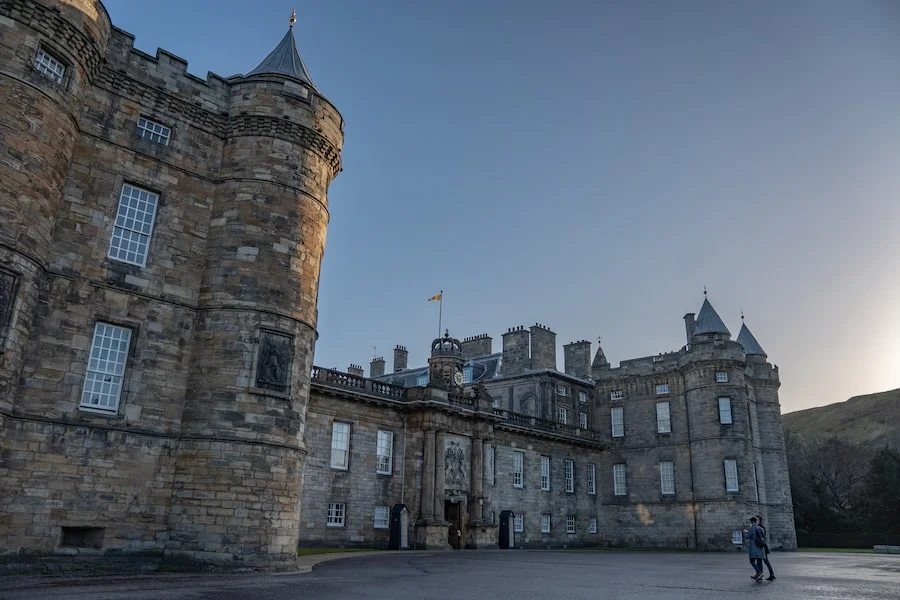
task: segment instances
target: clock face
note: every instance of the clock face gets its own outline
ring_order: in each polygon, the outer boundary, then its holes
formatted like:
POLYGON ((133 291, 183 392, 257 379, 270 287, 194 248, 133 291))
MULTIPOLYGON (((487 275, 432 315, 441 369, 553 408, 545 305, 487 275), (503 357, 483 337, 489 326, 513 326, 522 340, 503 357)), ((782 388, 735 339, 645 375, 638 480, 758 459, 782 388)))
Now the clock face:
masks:
POLYGON ((456 385, 461 386, 463 383, 463 374, 458 371, 454 373, 454 381, 456 385))

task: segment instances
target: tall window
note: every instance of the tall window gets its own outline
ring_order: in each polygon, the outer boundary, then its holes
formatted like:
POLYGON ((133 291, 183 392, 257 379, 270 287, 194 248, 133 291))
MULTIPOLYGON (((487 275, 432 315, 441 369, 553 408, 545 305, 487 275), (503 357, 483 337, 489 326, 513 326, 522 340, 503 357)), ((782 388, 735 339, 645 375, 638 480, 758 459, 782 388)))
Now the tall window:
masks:
POLYGON ((658 433, 671 433, 670 404, 668 401, 656 402, 657 426, 658 433))
POLYGON ((34 66, 36 70, 46 77, 57 83, 62 83, 65 73, 65 65, 59 60, 51 55, 42 48, 40 48, 35 58, 34 66))
POLYGON ((626 481, 625 464, 613 464, 614 494, 618 496, 626 495, 626 481))
POLYGON ((541 533, 551 533, 551 514, 541 514, 541 533))
POLYGON ((732 416, 732 412, 730 398, 726 397, 719 397, 718 400, 719 415, 721 424, 733 424, 732 416))
POLYGON ((575 515, 567 515, 566 520, 566 528, 567 534, 575 534, 575 515))
POLYGON ((587 471, 587 480, 588 494, 595 495, 596 493, 596 468, 595 464, 589 464, 587 471))
POLYGON ((568 420, 568 412, 566 407, 558 407, 557 412, 558 422, 562 424, 567 424, 568 420))
POLYGON ((567 385, 561 384, 557 384, 556 391, 557 395, 564 397, 568 397, 569 395, 569 389, 567 385))
POLYGON ((386 474, 391 475, 392 469, 393 432, 380 430, 377 433, 376 456, 376 473, 381 474, 386 474))
POLYGON ((655 392, 656 390, 656 395, 662 395, 669 394, 669 386, 666 382, 666 384, 660 384, 656 385, 655 392))
POLYGON ((157 194, 125 183, 122 188, 115 223, 108 253, 110 258, 139 266, 146 266, 147 254, 159 197, 157 194))
POLYGON ((490 485, 495 485, 496 478, 495 477, 496 472, 495 469, 495 447, 491 445, 488 449, 488 479, 490 485))
POLYGON ((519 488, 524 488, 524 452, 518 451, 513 451, 513 486, 519 488))
POLYGON ((620 401, 624 399, 624 391, 622 390, 615 390, 610 392, 610 400, 613 401, 620 401))
POLYGON ((345 514, 346 512, 344 503, 329 503, 328 507, 327 526, 330 527, 344 527, 345 521, 345 514))
POLYGON ((578 399, 579 403, 583 403, 581 404, 587 403, 587 392, 583 391, 579 391, 578 394, 578 399))
POLYGON ((389 506, 376 506, 374 510, 374 528, 379 529, 387 529, 389 526, 389 506))
POLYGON ((350 425, 346 423, 334 422, 332 430, 331 460, 330 467, 338 469, 347 469, 349 465, 349 455, 350 425))
POLYGON ((612 407, 611 411, 612 437, 620 437, 624 436, 624 411, 623 407, 612 407))
POLYGON ((131 329, 98 322, 95 326, 80 405, 83 407, 116 413, 120 399, 124 373, 130 341, 131 329))
POLYGON ((672 495, 675 493, 674 472, 674 467, 673 462, 669 461, 659 462, 660 477, 661 493, 664 495, 672 495))
POLYGON ((717 383, 724 383, 728 382, 729 378, 728 372, 721 372, 721 371, 715 373, 715 379, 717 383))
POLYGON ((159 123, 141 116, 138 120, 137 128, 137 132, 139 136, 164 145, 167 145, 171 135, 171 129, 159 123))
POLYGON ((598 533, 597 518, 592 516, 589 520, 589 533, 594 534, 598 533))
POLYGON ((524 531, 524 514, 514 514, 514 532, 520 533, 524 531))
POLYGON ((551 460, 549 456, 541 456, 541 490, 545 491, 549 491, 551 489, 550 476, 550 462, 551 460))
POLYGON ((588 425, 588 417, 587 413, 583 412, 579 412, 579 427, 582 429, 587 429, 588 425))
POLYGON ((726 492, 738 492, 739 490, 737 463, 735 459, 724 459, 724 467, 726 483, 726 492))
POLYGON ((565 491, 568 493, 574 493, 574 461, 566 459, 564 462, 565 470, 565 491))

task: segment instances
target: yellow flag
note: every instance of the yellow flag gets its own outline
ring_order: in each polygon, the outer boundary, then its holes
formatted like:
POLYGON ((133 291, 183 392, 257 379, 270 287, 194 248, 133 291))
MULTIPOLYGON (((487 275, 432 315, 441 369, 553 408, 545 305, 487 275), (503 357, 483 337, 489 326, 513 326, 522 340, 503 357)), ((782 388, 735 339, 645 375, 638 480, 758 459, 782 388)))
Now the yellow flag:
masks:
POLYGON ((428 301, 440 301, 442 298, 442 294, 438 294, 428 299, 428 301))

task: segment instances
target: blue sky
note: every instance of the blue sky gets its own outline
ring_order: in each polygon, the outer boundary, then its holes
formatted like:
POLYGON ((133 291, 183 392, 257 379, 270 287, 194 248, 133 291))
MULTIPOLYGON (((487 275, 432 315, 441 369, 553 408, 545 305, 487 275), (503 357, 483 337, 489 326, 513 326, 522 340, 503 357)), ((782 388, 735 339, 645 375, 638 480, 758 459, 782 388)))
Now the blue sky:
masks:
POLYGON ((252 70, 283 36, 292 7, 298 10, 297 41, 314 81, 345 117, 344 169, 329 189, 331 217, 319 299, 317 365, 344 368, 350 363, 368 365, 375 349, 389 361, 395 344, 409 348, 411 365, 423 364, 438 323, 437 305, 425 299, 444 289, 443 322, 457 338, 487 332, 499 351, 503 331, 540 321, 558 333, 560 368, 563 343, 601 337, 610 362, 679 349, 684 343, 683 314, 698 311, 707 285, 710 300, 736 336, 741 314, 781 373, 783 412, 846 400, 849 396, 900 387, 900 234, 900 5, 892 1, 630 2, 506 0, 334 0, 302 3, 294 0, 238 1, 105 0, 114 24, 136 35, 135 46, 152 54, 158 46, 188 59, 190 73, 228 75, 252 70))

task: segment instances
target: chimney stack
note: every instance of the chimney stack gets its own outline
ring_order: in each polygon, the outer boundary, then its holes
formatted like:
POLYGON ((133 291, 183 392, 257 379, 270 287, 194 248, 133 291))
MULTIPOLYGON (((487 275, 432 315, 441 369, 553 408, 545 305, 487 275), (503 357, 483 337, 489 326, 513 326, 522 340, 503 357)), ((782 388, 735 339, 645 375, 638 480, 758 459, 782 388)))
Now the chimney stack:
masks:
POLYGON ((538 323, 530 327, 531 341, 531 369, 544 369, 557 370, 556 355, 556 334, 546 326, 538 323))
POLYGON ((488 356, 492 354, 492 339, 487 333, 465 338, 462 342, 461 347, 463 358, 466 360, 488 356))
POLYGON ((522 326, 511 328, 502 336, 502 358, 501 375, 507 377, 519 375, 523 373, 526 369, 530 368, 529 348, 530 344, 530 332, 522 326))
POLYGON ((692 337, 694 333, 696 326, 695 313, 688 313, 684 315, 685 327, 686 331, 687 345, 690 346, 692 342, 692 337))
POLYGON ((408 350, 403 346, 397 345, 393 352, 393 371, 396 373, 408 369, 408 350))
POLYGON ((383 376, 385 371, 385 361, 383 357, 376 357, 371 361, 370 366, 370 372, 369 377, 372 378, 383 376))
POLYGON ((591 375, 591 341, 582 340, 564 345, 564 369, 566 374, 585 379, 589 379, 591 375))
POLYGON ((362 377, 366 376, 363 367, 355 364, 350 364, 347 370, 347 374, 355 376, 362 377))

